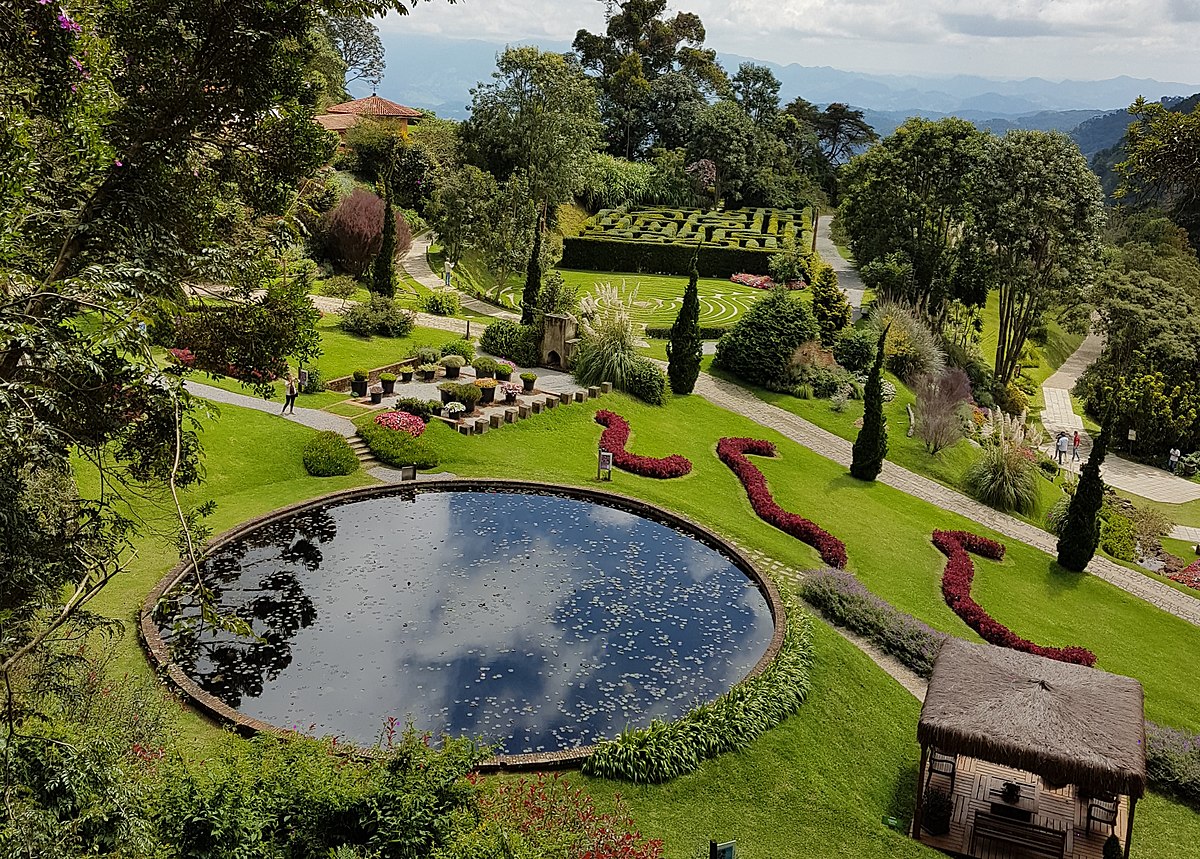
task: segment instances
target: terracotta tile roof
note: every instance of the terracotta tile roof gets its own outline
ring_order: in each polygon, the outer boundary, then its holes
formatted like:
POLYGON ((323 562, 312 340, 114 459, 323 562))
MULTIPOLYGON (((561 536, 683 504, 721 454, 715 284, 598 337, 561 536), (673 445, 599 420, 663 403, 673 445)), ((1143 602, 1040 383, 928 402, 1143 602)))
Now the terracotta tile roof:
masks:
POLYGON ((369 97, 331 106, 327 109, 328 113, 345 114, 353 114, 384 117, 409 118, 418 118, 422 117, 422 112, 373 95, 369 97))
POLYGON ((357 124, 362 119, 358 115, 352 114, 331 114, 315 115, 314 120, 326 130, 338 132, 347 130, 357 124))

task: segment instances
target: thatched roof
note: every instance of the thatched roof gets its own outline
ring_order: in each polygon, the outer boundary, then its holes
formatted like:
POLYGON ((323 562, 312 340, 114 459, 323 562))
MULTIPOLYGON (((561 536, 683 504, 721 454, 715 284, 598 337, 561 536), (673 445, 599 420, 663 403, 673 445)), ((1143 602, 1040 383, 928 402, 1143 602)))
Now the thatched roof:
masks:
POLYGON ((975 645, 950 637, 943 646, 934 665, 918 726, 918 741, 951 754, 964 755, 1035 773, 1055 784, 1075 784, 1094 792, 1142 796, 1146 784, 1143 690, 1138 680, 989 645, 975 645))

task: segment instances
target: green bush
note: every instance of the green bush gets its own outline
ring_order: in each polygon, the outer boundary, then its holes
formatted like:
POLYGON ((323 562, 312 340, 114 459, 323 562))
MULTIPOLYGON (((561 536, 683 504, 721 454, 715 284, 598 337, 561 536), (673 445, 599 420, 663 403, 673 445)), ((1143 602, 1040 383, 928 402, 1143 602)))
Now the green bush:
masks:
POLYGON ((527 367, 538 366, 540 362, 540 332, 536 326, 524 326, 508 320, 495 320, 488 325, 480 339, 480 349, 490 354, 513 361, 517 365, 527 367))
POLYGON ((874 360, 877 336, 872 330, 866 328, 862 329, 851 328, 842 332, 834 344, 833 349, 834 357, 841 366, 850 371, 855 372, 866 371, 874 360))
POLYGON ((471 383, 460 383, 448 382, 439 387, 451 392, 452 400, 464 404, 467 413, 473 411, 480 400, 482 396, 480 388, 476 385, 471 383))
POLYGON ((1047 531, 1056 536, 1061 537, 1067 519, 1071 496, 1064 495, 1056 500, 1046 514, 1045 521, 1047 531))
POLYGON ((440 316, 455 316, 462 312, 461 304, 458 293, 452 290, 441 290, 430 293, 422 302, 422 309, 427 313, 440 316))
POLYGON ((302 455, 304 466, 310 475, 318 477, 326 477, 348 475, 357 470, 359 466, 358 460, 346 439, 340 434, 334 431, 324 431, 316 434, 305 444, 302 455))
POLYGON ((1036 467, 1018 446, 1008 443, 988 444, 983 450, 981 456, 968 467, 964 475, 964 486, 968 494, 985 504, 1001 511, 1027 513, 1033 508, 1036 498, 1036 467))
POLYGON ((463 356, 455 354, 450 354, 441 358, 439 362, 442 367, 460 369, 465 366, 466 360, 463 356))
POLYGON ((374 295, 369 302, 349 306, 342 315, 340 324, 343 330, 349 333, 365 337, 376 335, 391 337, 405 337, 411 333, 415 323, 415 315, 398 304, 395 300, 374 295))
POLYGON ((661 783, 695 771, 702 762, 724 753, 744 749, 760 736, 799 710, 809 692, 812 660, 811 619, 793 601, 787 600, 787 629, 781 649, 775 660, 760 674, 743 682, 710 704, 702 704, 675 722, 652 721, 648 728, 625 731, 616 739, 602 741, 583 765, 583 772, 588 775, 641 783, 661 783))
POLYGON ((1029 403, 1027 395, 1011 382, 1006 386, 996 386, 993 390, 995 405, 1008 414, 1019 415, 1025 412, 1028 408, 1029 403))
POLYGON ((363 439, 374 456, 383 463, 395 467, 414 465, 421 469, 433 468, 439 464, 439 456, 426 441, 424 437, 414 438, 405 432, 388 429, 380 426, 370 420, 359 427, 358 433, 363 439))
POLYGON ((305 383, 301 390, 302 394, 314 394, 323 392, 325 389, 324 379, 319 369, 313 367, 308 369, 305 383))
POLYGON ((441 355, 439 349, 428 346, 423 346, 418 348, 412 357, 417 365, 436 365, 440 359, 441 355))
POLYGON ((355 381, 365 381, 369 378, 369 374, 367 370, 362 368, 358 368, 352 371, 352 379, 355 381))
POLYGON ((399 398, 395 403, 394 408, 398 411, 402 411, 417 416, 427 423, 441 408, 441 403, 436 400, 425 400, 414 397, 399 398))
POLYGON ((910 383, 921 375, 926 374, 937 377, 945 367, 945 355, 939 339, 919 315, 906 305, 891 301, 875 301, 870 310, 869 317, 872 326, 878 331, 888 328, 888 334, 884 345, 885 365, 887 369, 902 380, 910 383))
POLYGON ((643 356, 633 362, 627 377, 625 391, 651 405, 661 405, 665 402, 666 394, 667 377, 659 366, 652 360, 643 356))
POLYGON ((475 358, 475 350, 472 341, 464 337, 448 341, 440 346, 440 356, 445 357, 451 355, 457 355, 463 358, 465 363, 469 363, 475 358))
POLYGON ((478 376, 482 377, 494 374, 499 366, 495 360, 486 356, 479 356, 471 364, 476 371, 478 376))
POLYGON ((790 386, 793 355, 799 346, 818 337, 818 328, 810 312, 787 290, 775 290, 756 302, 718 343, 714 365, 730 372, 747 382, 778 390, 787 390, 790 386))
MULTIPOLYGON (((649 241, 606 239, 584 236, 564 238, 562 268, 598 271, 623 271, 665 274, 686 275, 691 271, 693 259, 697 250, 695 241, 649 241)), ((769 250, 747 249, 704 245, 700 247, 696 267, 701 277, 727 278, 736 273, 766 274, 773 252, 769 250)))
POLYGON ((1135 531, 1132 521, 1127 517, 1119 513, 1111 512, 1103 522, 1101 529, 1100 547, 1110 556, 1120 560, 1131 562, 1136 559, 1136 540, 1135 531))

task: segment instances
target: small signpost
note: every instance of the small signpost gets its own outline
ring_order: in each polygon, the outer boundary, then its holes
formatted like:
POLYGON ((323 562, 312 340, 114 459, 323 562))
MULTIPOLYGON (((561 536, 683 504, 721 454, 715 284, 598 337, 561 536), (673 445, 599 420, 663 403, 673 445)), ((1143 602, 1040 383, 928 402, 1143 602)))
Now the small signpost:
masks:
POLYGON ((714 841, 710 841, 709 854, 709 859, 735 859, 735 841, 719 843, 714 841))
POLYGON ((1128 432, 1129 449, 1131 453, 1133 452, 1134 442, 1136 441, 1137 435, 1136 429, 1130 428, 1128 432))
POLYGON ((613 458, 613 454, 601 448, 598 453, 598 466, 597 479, 612 480, 613 458))

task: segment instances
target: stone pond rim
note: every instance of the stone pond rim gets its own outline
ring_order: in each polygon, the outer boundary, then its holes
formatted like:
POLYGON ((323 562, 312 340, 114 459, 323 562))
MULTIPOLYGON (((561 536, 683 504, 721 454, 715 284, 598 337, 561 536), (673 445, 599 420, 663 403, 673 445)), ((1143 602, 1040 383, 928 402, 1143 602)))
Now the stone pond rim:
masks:
MULTIPOLYGON (((207 548, 206 556, 264 526, 330 504, 428 492, 507 492, 562 496, 618 509, 680 531, 726 557, 753 582, 767 604, 774 630, 765 653, 737 685, 763 672, 778 656, 786 630, 786 612, 777 586, 738 548, 709 529, 678 514, 636 498, 591 488, 535 481, 480 478, 446 480, 431 480, 404 487, 385 485, 355 488, 326 494, 279 509, 240 524, 214 538, 207 548)), ((221 724, 229 725, 244 737, 263 732, 281 736, 296 733, 241 713, 201 687, 176 664, 153 616, 163 596, 194 570, 191 562, 181 562, 160 580, 144 601, 138 620, 140 638, 155 669, 189 699, 192 706, 221 724)), ((479 770, 529 770, 581 766, 595 746, 589 745, 560 751, 499 755, 480 763, 479 770)))

